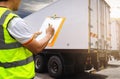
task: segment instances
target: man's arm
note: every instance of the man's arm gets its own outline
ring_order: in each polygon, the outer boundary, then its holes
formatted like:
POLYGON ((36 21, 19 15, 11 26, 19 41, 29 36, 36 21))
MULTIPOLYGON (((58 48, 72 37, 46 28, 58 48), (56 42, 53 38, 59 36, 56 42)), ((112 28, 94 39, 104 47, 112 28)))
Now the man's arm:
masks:
POLYGON ((38 53, 46 47, 49 41, 52 37, 54 33, 54 30, 50 24, 49 26, 46 30, 46 36, 42 39, 38 41, 37 42, 36 37, 38 34, 42 34, 38 32, 34 34, 32 33, 30 27, 26 24, 24 20, 20 18, 15 18, 9 23, 8 28, 8 30, 11 35, 12 36, 25 47, 35 54, 38 53))
POLYGON ((38 41, 36 41, 34 37, 29 43, 25 44, 22 44, 32 52, 35 54, 36 54, 43 50, 47 45, 49 41, 52 37, 54 33, 54 28, 53 30, 52 26, 49 26, 46 31, 46 36, 42 39, 38 41))

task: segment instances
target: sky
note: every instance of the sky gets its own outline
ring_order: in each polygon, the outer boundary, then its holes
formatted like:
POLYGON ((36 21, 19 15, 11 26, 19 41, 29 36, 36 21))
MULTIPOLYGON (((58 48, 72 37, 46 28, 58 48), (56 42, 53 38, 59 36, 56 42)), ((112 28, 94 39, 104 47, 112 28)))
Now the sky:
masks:
POLYGON ((110 12, 111 10, 111 14, 110 14, 112 18, 120 18, 120 0, 106 0, 110 6, 111 7, 110 12))
POLYGON ((58 1, 56 0, 22 0, 21 4, 18 11, 16 13, 23 18, 26 17, 26 16, 31 14, 31 13, 35 12, 48 5, 52 3, 53 2, 58 1), (31 6, 31 4, 32 4, 32 5, 31 6))

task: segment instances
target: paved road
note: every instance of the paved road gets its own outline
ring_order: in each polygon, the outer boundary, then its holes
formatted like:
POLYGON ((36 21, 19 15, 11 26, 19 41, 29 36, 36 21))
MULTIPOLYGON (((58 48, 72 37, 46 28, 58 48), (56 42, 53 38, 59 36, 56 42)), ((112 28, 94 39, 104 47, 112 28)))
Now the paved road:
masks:
MULTIPOLYGON (((110 61, 109 64, 109 66, 105 69, 103 69, 99 71, 95 72, 97 71, 90 73, 84 73, 76 75, 69 76, 65 76, 59 79, 120 79, 120 61, 112 60, 114 61, 110 61)), ((35 79, 55 79, 51 77, 46 73, 41 74, 37 73, 35 79)))

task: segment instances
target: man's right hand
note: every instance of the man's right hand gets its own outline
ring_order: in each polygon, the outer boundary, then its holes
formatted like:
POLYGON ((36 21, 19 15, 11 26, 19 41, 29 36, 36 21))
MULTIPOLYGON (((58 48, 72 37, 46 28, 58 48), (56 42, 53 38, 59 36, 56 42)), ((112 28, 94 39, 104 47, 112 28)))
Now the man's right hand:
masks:
POLYGON ((50 36, 51 38, 54 34, 54 27, 53 29, 52 25, 49 24, 49 26, 46 30, 46 35, 50 36))

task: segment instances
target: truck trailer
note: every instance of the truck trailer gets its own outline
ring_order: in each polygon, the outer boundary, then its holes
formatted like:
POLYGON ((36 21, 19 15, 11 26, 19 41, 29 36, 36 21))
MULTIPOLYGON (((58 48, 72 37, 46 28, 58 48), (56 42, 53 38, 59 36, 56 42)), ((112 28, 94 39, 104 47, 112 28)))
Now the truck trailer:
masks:
POLYGON ((112 18, 111 21, 111 29, 112 27, 111 32, 111 50, 110 55, 114 57, 114 59, 119 60, 120 58, 120 51, 119 53, 120 49, 120 39, 119 41, 120 37, 120 19, 112 18))
POLYGON ((111 37, 110 20, 110 7, 106 2, 105 0, 56 0, 56 1, 47 6, 32 14, 24 18, 31 27, 33 32, 39 31, 40 27, 45 19, 47 17, 55 15, 58 17, 65 17, 65 20, 53 46, 49 47, 48 45, 41 53, 34 56, 35 64, 35 68, 37 72, 42 72, 45 70, 47 70, 51 77, 58 77, 65 74, 69 74, 78 72, 82 72, 85 70, 89 70, 92 68, 96 68, 94 69, 98 70, 102 67, 107 67, 108 57, 107 53, 110 51, 110 46, 111 42, 110 41, 111 37))

